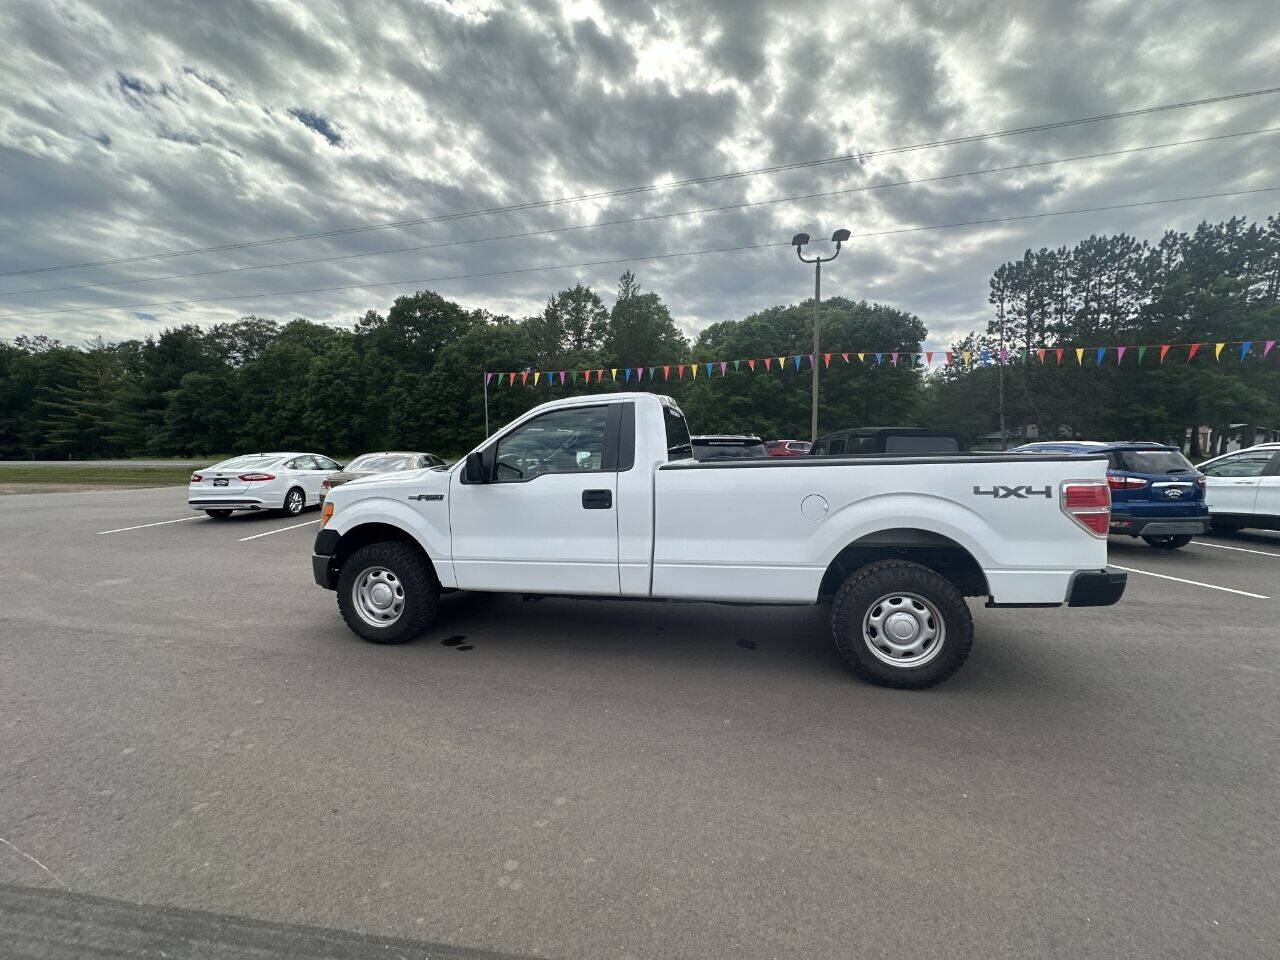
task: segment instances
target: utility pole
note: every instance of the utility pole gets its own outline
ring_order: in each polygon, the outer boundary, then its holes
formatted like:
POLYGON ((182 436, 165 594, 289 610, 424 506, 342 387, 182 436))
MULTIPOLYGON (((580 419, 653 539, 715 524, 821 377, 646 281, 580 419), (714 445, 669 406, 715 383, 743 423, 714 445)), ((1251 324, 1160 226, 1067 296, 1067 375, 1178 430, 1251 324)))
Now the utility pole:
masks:
POLYGON ((1005 418, 1005 398, 1004 394, 1005 354, 1004 346, 1005 338, 1005 328, 1003 304, 999 312, 1000 329, 999 340, 999 352, 997 356, 999 368, 999 426, 1001 437, 1001 451, 1007 451, 1007 436, 1005 418))
POLYGON ((791 243, 795 246, 798 258, 805 263, 815 263, 814 324, 813 331, 813 351, 811 355, 812 392, 811 405, 811 442, 816 442, 818 435, 819 369, 820 341, 820 306, 821 284, 821 264, 835 259, 839 254, 843 243, 850 238, 850 230, 840 229, 834 232, 831 239, 835 244, 835 252, 830 256, 825 258, 818 256, 811 258, 805 258, 802 253, 802 247, 810 242, 810 235, 801 233, 793 236, 791 243))

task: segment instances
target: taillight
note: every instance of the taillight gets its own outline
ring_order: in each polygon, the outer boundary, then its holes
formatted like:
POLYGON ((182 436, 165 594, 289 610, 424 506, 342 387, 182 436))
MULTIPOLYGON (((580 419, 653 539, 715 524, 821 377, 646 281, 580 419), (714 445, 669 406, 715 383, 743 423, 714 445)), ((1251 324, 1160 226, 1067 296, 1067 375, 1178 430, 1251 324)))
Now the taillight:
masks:
POLYGON ((323 479, 321 485, 323 489, 331 489, 331 483, 329 479, 323 479))
POLYGON ((197 473, 193 473, 190 478, 190 482, 195 483, 199 483, 204 479, 202 474, 197 473))
POLYGON ((1110 489, 1110 477, 1107 482, 1099 481, 1066 481, 1061 486, 1060 506, 1062 511, 1095 536, 1105 537, 1109 531, 1111 498, 1110 489))
POLYGON ((1107 479, 1107 483, 1110 489, 1117 490, 1137 489, 1148 485, 1148 480, 1137 478, 1131 478, 1119 476, 1108 475, 1107 479))
POLYGON ((270 481, 275 479, 274 475, 267 473, 248 473, 239 475, 239 480, 246 482, 253 482, 270 481))
POLYGON ((1206 478, 1202 475, 1197 477, 1194 481, 1194 483, 1197 488, 1204 489, 1206 486, 1206 478))

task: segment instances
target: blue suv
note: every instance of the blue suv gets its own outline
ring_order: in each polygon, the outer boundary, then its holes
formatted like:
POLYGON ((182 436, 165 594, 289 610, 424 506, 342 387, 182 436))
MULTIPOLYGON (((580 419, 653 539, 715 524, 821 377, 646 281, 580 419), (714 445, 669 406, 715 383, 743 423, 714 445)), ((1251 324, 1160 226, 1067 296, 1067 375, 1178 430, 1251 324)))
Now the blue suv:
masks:
POLYGON ((1051 441, 1026 444, 1015 448, 1015 452, 1034 453, 1104 454, 1108 460, 1107 478, 1112 498, 1110 533, 1141 537, 1150 545, 1166 549, 1182 548, 1196 535, 1208 532, 1209 515, 1205 499, 1205 479, 1177 448, 1146 442, 1051 441))

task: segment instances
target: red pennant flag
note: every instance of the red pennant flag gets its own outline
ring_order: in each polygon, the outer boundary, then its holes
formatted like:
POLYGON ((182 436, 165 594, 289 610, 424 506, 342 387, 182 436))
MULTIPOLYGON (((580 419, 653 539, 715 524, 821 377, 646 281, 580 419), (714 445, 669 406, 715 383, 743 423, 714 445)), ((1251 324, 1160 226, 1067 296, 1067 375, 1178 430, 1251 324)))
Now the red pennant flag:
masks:
POLYGON ((1170 345, 1166 344, 1160 345, 1159 358, 1159 363, 1163 363, 1167 354, 1170 349, 1170 345))
POLYGON ((953 359, 953 351, 945 351, 945 362, 948 366, 952 363, 953 359))
POLYGON ((1061 365, 1062 360, 1063 356, 1064 350, 1063 348, 1055 348, 1056 359, 1057 365, 1061 365))
POLYGON ((664 365, 662 369, 664 373, 664 380, 669 379, 669 375, 670 365, 664 365))
POLYGON ((589 384, 592 370, 587 370, 584 374, 584 384, 589 384))
POLYGON ((831 353, 823 353, 824 363, 824 367, 829 368, 831 357, 831 353))
POLYGON ((514 384, 515 372, 509 372, 507 375, 509 379, 509 386, 514 384))
POLYGON ((598 383, 603 381, 603 373, 604 372, 602 368, 597 368, 596 373, 596 379, 598 383))
POLYGON ((1044 348, 1039 348, 1036 352, 1039 360, 1043 364, 1046 351, 1044 348))
POLYGON ((522 386, 527 385, 528 375, 529 377, 529 372, 524 370, 521 374, 522 386))
POLYGON ((846 364, 849 363, 849 356, 847 352, 842 352, 841 355, 846 364))
POLYGON ((682 380, 683 374, 684 368, 685 370, 685 365, 681 364, 677 366, 678 374, 678 379, 682 380))
POLYGON ((932 361, 933 351, 926 351, 925 355, 926 357, 926 364, 931 366, 932 361))
POLYGON ((748 359, 747 362, 750 368, 754 373, 755 365, 755 359, 748 359))
POLYGON ((767 370, 771 369, 771 365, 772 357, 767 357, 763 359, 767 370))
POLYGON ((1201 344, 1199 343, 1192 343, 1190 347, 1186 362, 1189 363, 1198 351, 1201 344))

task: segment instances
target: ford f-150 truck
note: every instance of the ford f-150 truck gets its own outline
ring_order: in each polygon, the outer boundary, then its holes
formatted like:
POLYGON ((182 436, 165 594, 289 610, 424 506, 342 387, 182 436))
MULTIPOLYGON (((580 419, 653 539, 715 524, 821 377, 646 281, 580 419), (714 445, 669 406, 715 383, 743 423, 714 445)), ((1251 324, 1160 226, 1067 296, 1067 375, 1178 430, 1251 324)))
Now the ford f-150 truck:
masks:
POLYGON ((331 491, 314 548, 313 571, 317 584, 336 591, 340 613, 354 632, 373 643, 401 643, 418 636, 436 616, 441 593, 455 590, 760 604, 830 604, 833 639, 853 671, 866 680, 895 688, 923 688, 939 683, 960 668, 971 649, 973 626, 965 596, 984 597, 995 607, 1095 606, 1116 603, 1125 588, 1125 574, 1106 570, 1110 498, 1103 456, 1019 454, 693 460, 685 417, 671 399, 642 392, 558 400, 536 407, 496 433, 452 467, 402 472, 352 481, 331 491))

